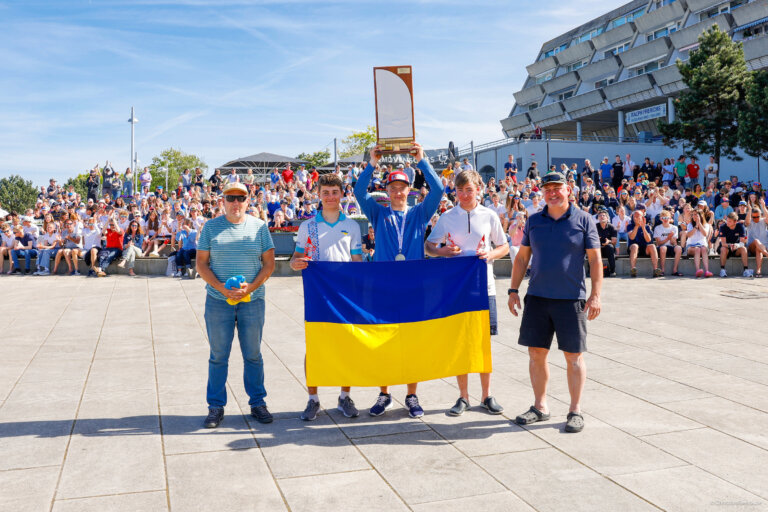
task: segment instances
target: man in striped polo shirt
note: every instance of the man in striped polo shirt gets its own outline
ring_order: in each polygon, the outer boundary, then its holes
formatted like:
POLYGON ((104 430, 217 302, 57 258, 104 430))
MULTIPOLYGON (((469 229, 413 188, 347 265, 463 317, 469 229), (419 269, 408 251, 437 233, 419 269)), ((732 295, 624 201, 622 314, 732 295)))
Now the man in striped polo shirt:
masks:
POLYGON ((209 413, 205 421, 205 428, 216 428, 222 421, 227 400, 226 383, 230 351, 236 326, 244 363, 244 386, 249 398, 252 416, 262 423, 271 423, 273 419, 266 406, 263 364, 260 346, 265 315, 264 283, 272 273, 275 265, 274 246, 267 226, 263 221, 245 213, 249 203, 248 190, 242 183, 234 182, 223 186, 225 216, 216 217, 205 224, 199 236, 197 254, 197 272, 206 283, 207 295, 205 307, 205 318, 210 350, 207 398, 209 413), (241 274, 246 280, 241 289, 226 289, 225 281, 241 274), (247 300, 230 305, 226 299, 236 301, 247 300))

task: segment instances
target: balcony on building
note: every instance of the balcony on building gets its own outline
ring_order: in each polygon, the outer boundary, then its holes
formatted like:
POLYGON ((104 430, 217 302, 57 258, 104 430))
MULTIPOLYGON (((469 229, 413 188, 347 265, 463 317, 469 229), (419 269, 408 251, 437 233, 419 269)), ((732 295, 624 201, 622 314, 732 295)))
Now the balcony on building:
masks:
POLYGON ((558 60, 555 56, 551 56, 536 62, 527 66, 526 69, 531 77, 533 77, 558 66, 558 60))
POLYGON ((501 120, 502 127, 505 133, 509 136, 513 136, 531 129, 531 121, 527 113, 523 113, 517 115, 511 116, 501 120))
POLYGON ((685 12, 686 6, 685 0, 676 0, 676 1, 648 13, 634 21, 637 27, 638 31, 642 34, 646 33, 658 28, 668 25, 673 22, 682 18, 685 12))
POLYGON ((522 105, 526 105, 535 102, 540 102, 545 95, 544 88, 540 85, 535 85, 533 86, 514 93, 513 95, 517 104, 522 105))
POLYGON ((549 105, 543 106, 533 110, 528 113, 530 118, 533 123, 538 124, 543 127, 559 122, 565 119, 565 115, 563 107, 560 101, 549 105))
POLYGON ((593 55, 594 47, 590 39, 570 47, 567 49, 557 54, 558 61, 561 66, 565 66, 572 63, 589 59, 593 55))
POLYGON ((669 57, 671 44, 669 37, 664 36, 647 43, 628 50, 620 54, 620 60, 625 68, 629 68, 654 60, 660 60, 669 57))
POLYGON ((630 22, 605 32, 595 37, 591 40, 596 50, 601 51, 612 47, 623 41, 630 39, 636 31, 634 22, 630 22))
POLYGON ((579 75, 577 71, 573 71, 557 77, 542 84, 543 89, 547 94, 551 94, 554 92, 564 90, 576 86, 579 81, 579 75))
POLYGON ((743 5, 738 8, 731 11, 731 15, 737 28, 739 27, 768 17, 768 0, 756 0, 756 1, 743 5))
POLYGON ((733 26, 732 18, 729 13, 724 13, 715 17, 707 19, 696 24, 670 34, 670 39, 675 49, 680 50, 688 48, 696 44, 700 35, 717 24, 722 31, 729 32, 733 26))
POLYGON ((594 90, 589 92, 568 98, 563 101, 563 105, 568 113, 574 118, 582 117, 608 110, 608 106, 605 101, 605 98, 601 90, 594 90))
POLYGON ((665 95, 671 95, 680 91, 686 88, 682 80, 682 77, 676 65, 672 64, 656 71, 652 72, 653 79, 665 95))
POLYGON ((691 12, 696 13, 707 10, 720 4, 726 3, 722 0, 687 0, 687 4, 691 12))
POLYGON ((744 50, 744 56, 750 70, 754 70, 768 68, 768 35, 763 36, 743 42, 744 50))
MULTIPOLYGON (((615 56, 610 56, 607 58, 588 65, 578 70, 578 72, 582 82, 594 82, 596 79, 608 76, 614 78, 618 72, 620 67, 618 58, 615 56)), ((593 89, 594 84, 592 84, 593 89)))
POLYGON ((604 88, 602 90, 606 98, 610 101, 614 108, 618 108, 649 100, 657 96, 656 91, 653 86, 653 82, 649 74, 645 74, 615 83, 604 88))

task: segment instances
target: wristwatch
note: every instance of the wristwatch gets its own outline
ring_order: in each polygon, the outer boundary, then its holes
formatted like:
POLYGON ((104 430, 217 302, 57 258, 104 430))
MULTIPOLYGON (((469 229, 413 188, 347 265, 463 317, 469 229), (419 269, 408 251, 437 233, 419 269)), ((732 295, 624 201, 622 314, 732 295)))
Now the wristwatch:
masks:
POLYGON ((508 295, 511 295, 513 293, 518 293, 518 289, 509 288, 508 291, 508 295))

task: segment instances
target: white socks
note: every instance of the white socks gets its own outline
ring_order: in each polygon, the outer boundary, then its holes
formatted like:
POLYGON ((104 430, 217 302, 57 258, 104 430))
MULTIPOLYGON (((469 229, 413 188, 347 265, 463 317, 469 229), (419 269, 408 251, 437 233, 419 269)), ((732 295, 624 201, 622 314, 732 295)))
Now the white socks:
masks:
POLYGON ((341 391, 340 393, 340 397, 342 400, 349 396, 349 392, 341 391))
POLYGON ((312 395, 311 393, 309 396, 309 399, 319 403, 319 398, 317 394, 312 395))

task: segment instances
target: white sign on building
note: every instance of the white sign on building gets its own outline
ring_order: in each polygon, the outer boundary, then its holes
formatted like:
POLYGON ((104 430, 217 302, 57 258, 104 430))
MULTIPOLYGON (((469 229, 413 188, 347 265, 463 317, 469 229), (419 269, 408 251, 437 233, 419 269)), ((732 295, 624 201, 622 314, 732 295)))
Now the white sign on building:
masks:
POLYGON ((664 117, 667 115, 667 107, 666 102, 662 104, 653 106, 625 113, 626 124, 631 124, 652 119, 664 117))

